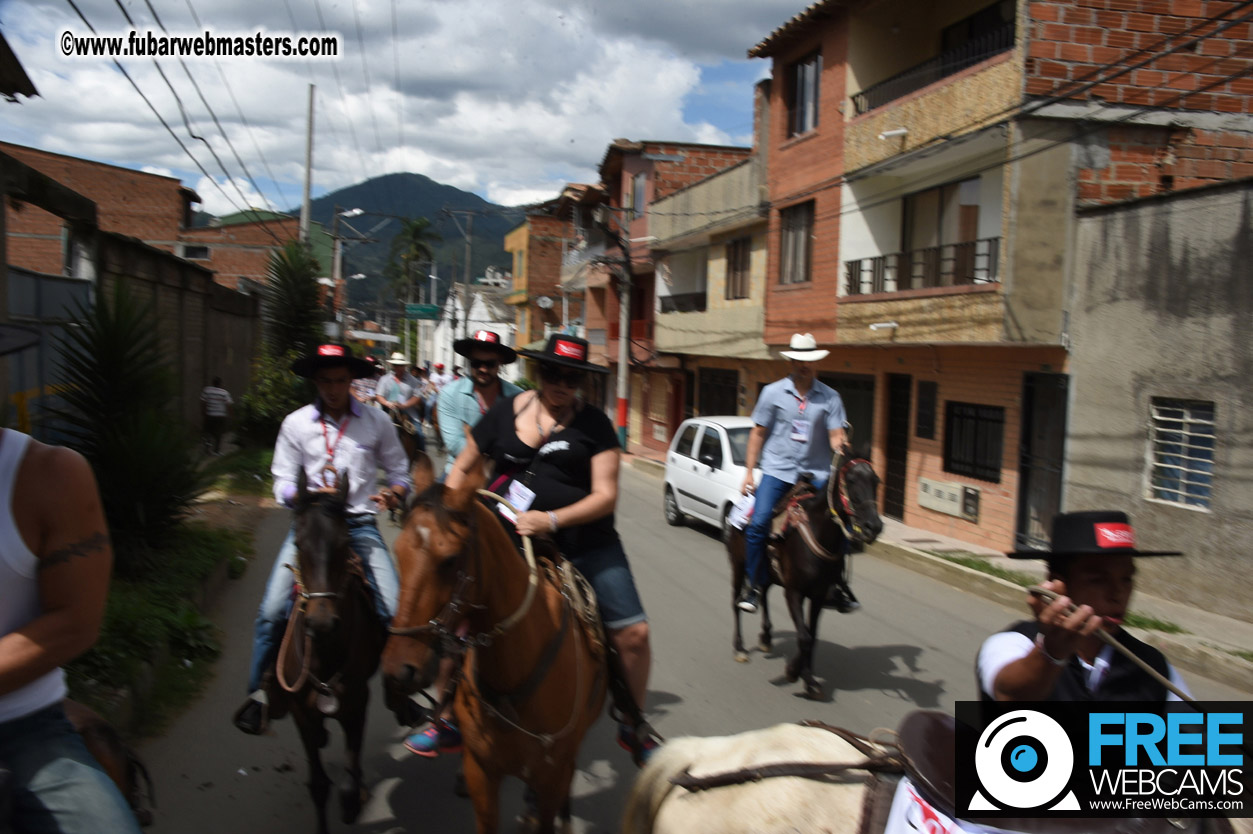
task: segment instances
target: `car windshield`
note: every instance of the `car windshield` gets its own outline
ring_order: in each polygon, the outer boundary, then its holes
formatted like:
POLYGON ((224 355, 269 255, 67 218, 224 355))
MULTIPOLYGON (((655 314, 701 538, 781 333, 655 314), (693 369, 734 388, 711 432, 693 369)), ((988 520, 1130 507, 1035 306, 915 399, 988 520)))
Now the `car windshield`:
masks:
POLYGON ((747 427, 740 427, 738 428, 727 428, 726 432, 730 447, 732 460, 735 465, 744 466, 746 459, 746 451, 751 428, 747 427))

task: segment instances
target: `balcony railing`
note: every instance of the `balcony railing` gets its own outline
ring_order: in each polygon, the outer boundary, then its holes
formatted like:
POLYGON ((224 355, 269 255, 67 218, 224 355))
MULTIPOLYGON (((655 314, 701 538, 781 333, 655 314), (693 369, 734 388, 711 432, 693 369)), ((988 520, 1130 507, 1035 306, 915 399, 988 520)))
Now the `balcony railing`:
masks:
POLYGON ((702 312, 706 310, 707 293, 703 291, 698 292, 667 295, 660 296, 660 313, 670 313, 702 312))
POLYGON ((846 286, 848 295, 893 292, 913 289, 984 284, 998 282, 999 246, 1000 238, 996 237, 846 261, 846 286))
MULTIPOLYGON (((651 340, 653 337, 653 322, 650 320, 632 320, 630 323, 630 338, 634 340, 651 340)), ((618 321, 607 322, 608 326, 608 338, 614 340, 619 338, 620 329, 618 321)))
POLYGON ((1015 41, 1015 24, 1011 22, 983 36, 869 87, 852 96, 857 116, 881 106, 1013 48, 1015 41))

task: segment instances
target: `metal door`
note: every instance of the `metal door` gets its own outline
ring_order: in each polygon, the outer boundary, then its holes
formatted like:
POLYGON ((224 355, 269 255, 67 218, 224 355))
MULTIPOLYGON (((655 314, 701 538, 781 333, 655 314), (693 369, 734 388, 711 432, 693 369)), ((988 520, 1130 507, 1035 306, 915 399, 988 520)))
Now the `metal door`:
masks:
POLYGON ((874 376, 849 374, 819 373, 818 379, 836 390, 840 395, 845 408, 847 422, 852 425, 851 445, 859 454, 868 455, 872 447, 873 439, 875 383, 874 376))
POLYGON ((912 379, 911 375, 887 374, 888 394, 886 444, 885 448, 886 460, 884 477, 883 514, 893 519, 903 520, 905 501, 906 477, 911 408, 912 379))
POLYGON ((1028 372, 1024 376, 1024 382, 1019 471, 1019 486, 1015 544, 1019 549, 1048 549, 1052 518, 1061 509, 1061 500, 1068 388, 1068 374, 1028 372))

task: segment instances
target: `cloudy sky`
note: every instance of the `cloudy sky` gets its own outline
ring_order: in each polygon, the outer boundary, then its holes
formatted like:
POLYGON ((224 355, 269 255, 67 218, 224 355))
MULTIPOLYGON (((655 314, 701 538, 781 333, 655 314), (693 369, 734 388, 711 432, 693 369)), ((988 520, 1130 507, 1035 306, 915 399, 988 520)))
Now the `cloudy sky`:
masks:
POLYGON ((737 144, 750 144, 752 83, 769 72, 768 61, 745 59, 745 51, 807 5, 800 0, 72 0, 0 0, 0 28, 41 95, 0 106, 0 140, 180 177, 203 197, 205 210, 223 215, 248 204, 286 209, 297 205, 301 195, 308 86, 316 84, 314 196, 382 174, 410 170, 507 205, 549 198, 566 182, 593 181, 607 143, 617 137, 737 144), (64 56, 60 47, 62 35, 123 34, 130 29, 123 9, 141 33, 253 35, 335 33, 341 39, 339 60, 288 58, 119 58, 120 63, 213 182, 191 160, 109 58, 64 56))

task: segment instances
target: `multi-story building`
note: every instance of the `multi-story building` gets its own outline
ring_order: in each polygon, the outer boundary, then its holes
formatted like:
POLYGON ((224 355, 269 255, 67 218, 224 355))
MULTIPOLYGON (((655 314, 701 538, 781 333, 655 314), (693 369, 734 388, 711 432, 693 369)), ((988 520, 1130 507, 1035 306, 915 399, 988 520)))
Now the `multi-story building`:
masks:
MULTIPOLYGON (((653 338, 658 356, 678 358, 679 370, 669 372, 674 384, 683 388, 684 416, 744 414, 753 408, 752 394, 771 377, 776 365, 763 339, 767 262, 768 205, 765 199, 768 115, 764 106, 769 98, 770 81, 761 81, 755 90, 755 138, 752 156, 649 204, 648 217, 656 279, 657 309, 653 338)), ((641 421, 652 418, 651 400, 639 411, 641 421)), ((632 424, 632 433, 639 437, 642 428, 632 424)))
POLYGON ((742 147, 618 139, 611 143, 600 166, 601 184, 606 193, 601 230, 606 237, 604 281, 587 281, 586 324, 588 331, 605 330, 603 356, 613 372, 609 385, 616 386, 618 374, 629 373, 629 415, 621 413, 624 403, 619 402, 617 421, 627 420, 628 449, 632 443, 663 451, 685 414, 686 385, 678 356, 658 352, 654 339, 655 312, 660 303, 651 248, 657 237, 651 230, 647 205, 748 159, 752 149, 742 147), (630 290, 626 333, 621 332, 620 305, 624 278, 630 290), (619 368, 619 338, 626 339, 628 369, 619 368))
POLYGON ((810 332, 834 352, 820 367, 848 403, 856 442, 869 443, 884 481, 883 512, 912 526, 1001 549, 1042 544, 1051 515, 1063 505, 1063 467, 1070 380, 1067 349, 1075 319, 1075 215, 1082 207, 1217 182, 1253 171, 1253 89, 1248 78, 1250 26, 1232 11, 1237 4, 1165 0, 926 0, 884 0, 870 5, 824 0, 805 9, 748 52, 772 60, 769 157, 769 281, 765 296, 765 340, 780 347, 792 332, 810 332))
MULTIPOLYGON (((263 210, 251 209, 215 219, 210 225, 185 229, 179 234, 179 255, 214 271, 217 284, 243 292, 254 292, 267 283, 269 265, 273 253, 287 242, 299 238, 299 218, 286 214, 263 210)), ((332 241, 319 223, 311 223, 310 239, 314 254, 324 266, 325 277, 329 277, 332 241)), ((342 288, 337 288, 336 310, 343 307, 342 288)))
POLYGON ((505 235, 504 249, 512 255, 512 290, 505 298, 505 303, 514 306, 516 313, 515 325, 519 344, 524 347, 537 344, 541 348, 548 332, 581 316, 581 309, 571 310, 569 299, 563 299, 561 276, 564 254, 577 244, 576 233, 570 214, 564 209, 569 200, 568 193, 588 186, 568 185, 559 197, 528 210, 522 222, 505 235))

